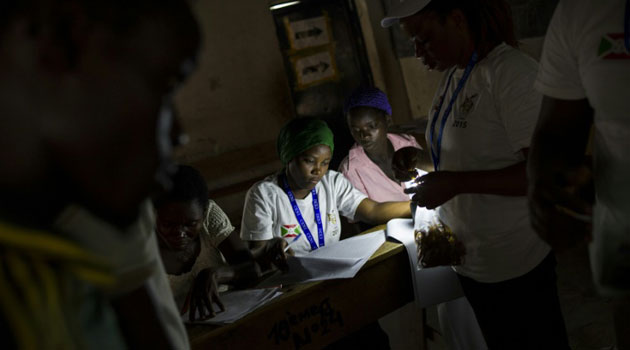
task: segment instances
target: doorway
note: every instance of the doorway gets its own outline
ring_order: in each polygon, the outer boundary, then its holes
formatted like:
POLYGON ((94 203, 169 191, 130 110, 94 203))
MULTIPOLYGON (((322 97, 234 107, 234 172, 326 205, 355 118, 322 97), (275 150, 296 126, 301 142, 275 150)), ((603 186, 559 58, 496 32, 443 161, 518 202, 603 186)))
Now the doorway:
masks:
POLYGON ((356 10, 353 0, 303 0, 299 1, 274 1, 270 8, 273 16, 290 86, 295 117, 316 117, 325 120, 334 133, 335 141, 335 149, 330 167, 335 170, 354 142, 348 128, 343 111, 344 100, 353 90, 362 85, 372 85, 373 81, 356 10))

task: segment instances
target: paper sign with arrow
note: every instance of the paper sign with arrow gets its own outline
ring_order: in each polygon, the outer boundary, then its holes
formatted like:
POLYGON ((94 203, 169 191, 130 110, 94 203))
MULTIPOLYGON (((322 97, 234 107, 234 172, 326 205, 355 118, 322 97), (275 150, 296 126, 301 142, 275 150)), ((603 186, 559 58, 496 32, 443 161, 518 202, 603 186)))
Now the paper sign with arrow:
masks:
POLYGON ((289 22, 287 17, 284 18, 285 25, 292 50, 299 50, 311 47, 319 46, 327 44, 330 42, 330 37, 328 21, 326 14, 323 16, 293 22, 289 22))
POLYGON ((319 83, 325 81, 337 79, 337 72, 333 54, 330 50, 321 51, 321 52, 306 56, 292 57, 292 61, 297 81, 298 89, 302 89, 319 83))

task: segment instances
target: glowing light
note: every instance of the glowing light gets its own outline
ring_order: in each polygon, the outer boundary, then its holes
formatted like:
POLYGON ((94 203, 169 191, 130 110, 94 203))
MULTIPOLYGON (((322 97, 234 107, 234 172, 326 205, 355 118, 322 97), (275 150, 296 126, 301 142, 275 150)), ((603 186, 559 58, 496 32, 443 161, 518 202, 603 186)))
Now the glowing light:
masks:
POLYGON ((286 2, 277 4, 270 6, 270 10, 275 10, 290 6, 292 6, 300 3, 300 1, 289 1, 291 2, 286 2))

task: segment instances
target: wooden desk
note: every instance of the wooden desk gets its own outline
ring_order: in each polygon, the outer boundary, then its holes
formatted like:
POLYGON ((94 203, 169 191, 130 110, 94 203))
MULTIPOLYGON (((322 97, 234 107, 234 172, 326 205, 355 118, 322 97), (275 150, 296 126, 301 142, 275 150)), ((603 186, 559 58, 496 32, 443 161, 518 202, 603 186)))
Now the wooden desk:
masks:
POLYGON ((404 248, 401 244, 385 242, 375 253, 354 278, 313 282, 286 288, 282 296, 235 323, 220 327, 201 325, 187 326, 192 349, 318 349, 405 305, 413 300, 413 290, 409 276, 409 262, 404 248))

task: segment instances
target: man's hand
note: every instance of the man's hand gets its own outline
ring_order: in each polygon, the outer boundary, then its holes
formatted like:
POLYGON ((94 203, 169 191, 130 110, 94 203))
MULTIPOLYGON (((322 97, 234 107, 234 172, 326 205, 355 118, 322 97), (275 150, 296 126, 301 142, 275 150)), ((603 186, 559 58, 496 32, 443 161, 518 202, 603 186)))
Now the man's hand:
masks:
POLYGON ((582 241, 590 241, 592 228, 592 206, 594 202, 594 193, 592 175, 588 166, 582 166, 567 171, 560 175, 540 177, 530 183, 528 194, 529 199, 530 219, 533 227, 540 237, 552 246, 553 250, 560 251, 564 250, 582 241))
POLYGON ((563 250, 581 241, 590 240, 591 234, 591 214, 594 201, 594 190, 591 171, 591 161, 585 154, 593 121, 594 113, 587 99, 575 100, 563 100, 544 96, 536 129, 533 135, 527 165, 530 218, 533 227, 540 237, 547 242, 556 250, 563 250))

